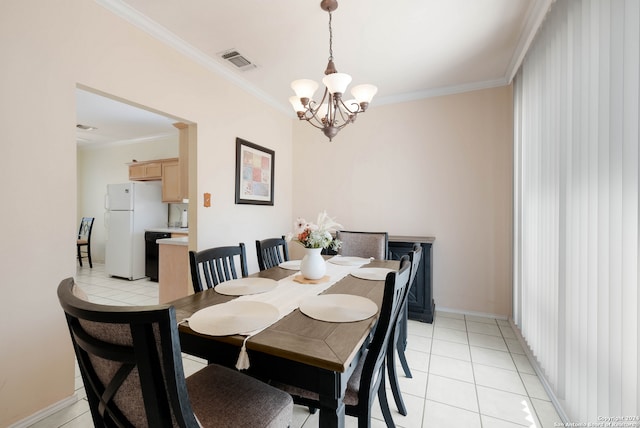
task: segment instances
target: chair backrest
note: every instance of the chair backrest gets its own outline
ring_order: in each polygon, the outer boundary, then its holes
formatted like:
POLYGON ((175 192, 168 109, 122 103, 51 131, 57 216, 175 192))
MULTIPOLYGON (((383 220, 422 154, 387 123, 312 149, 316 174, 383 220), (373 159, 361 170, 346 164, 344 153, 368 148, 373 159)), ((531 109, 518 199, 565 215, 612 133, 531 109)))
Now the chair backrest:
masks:
POLYGON ((256 247, 259 269, 262 271, 278 265, 283 262, 289 260, 288 246, 284 236, 280 238, 272 238, 261 240, 256 240, 256 247))
POLYGON ((60 283, 57 291, 59 300, 65 314, 77 360, 83 380, 95 427, 129 427, 138 426, 161 427, 198 427, 188 396, 182 363, 175 311, 172 306, 124 307, 99 305, 83 300, 72 278, 67 278, 60 283))
POLYGON ((342 242, 342 247, 338 250, 338 254, 345 256, 353 256, 366 258, 371 257, 380 260, 385 260, 388 256, 388 232, 372 232, 350 231, 336 231, 336 238, 342 242))
POLYGON ((415 243, 413 247, 413 251, 409 253, 409 257, 411 262, 411 271, 408 288, 407 293, 408 295, 409 290, 412 286, 416 276, 417 276, 418 269, 422 256, 422 245, 415 243))
POLYGON ((241 243, 237 246, 226 246, 207 249, 197 252, 189 251, 190 266, 193 288, 196 293, 215 286, 222 282, 238 278, 236 260, 240 264, 241 277, 247 277, 248 273, 246 259, 246 252, 244 243, 241 243))
POLYGON ((411 264, 407 255, 401 257, 399 270, 388 273, 386 277, 383 298, 379 316, 374 334, 368 349, 361 376, 358 401, 359 405, 370 406, 375 398, 380 383, 384 375, 384 364, 389 342, 405 299, 410 277, 411 264))
POLYGON ((78 235, 78 240, 86 240, 88 244, 90 242, 93 223, 94 223, 94 217, 83 217, 80 224, 78 235))

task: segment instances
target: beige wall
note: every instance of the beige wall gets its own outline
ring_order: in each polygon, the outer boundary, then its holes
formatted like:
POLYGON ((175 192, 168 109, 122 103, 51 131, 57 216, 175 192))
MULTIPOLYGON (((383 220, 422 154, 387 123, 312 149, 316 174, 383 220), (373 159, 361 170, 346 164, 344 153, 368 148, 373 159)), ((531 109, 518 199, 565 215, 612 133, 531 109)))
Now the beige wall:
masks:
MULTIPOLYGON (((92 1, 7 0, 2 2, 0 17, 0 120, 3 130, 1 139, 0 178, 3 207, 0 218, 5 227, 0 247, 2 264, 0 329, 0 426, 7 426, 73 394, 74 380, 72 352, 65 323, 55 292, 59 280, 75 274, 76 267, 74 237, 77 232, 75 113, 75 90, 78 83, 197 124, 197 178, 200 188, 193 188, 191 210, 197 204, 199 227, 197 239, 201 246, 245 241, 249 244, 260 235, 281 234, 291 223, 291 119, 153 39, 92 1), (276 203, 274 207, 234 206, 235 136, 276 150, 276 203), (201 206, 203 191, 213 193, 213 207, 205 209, 201 206)), ((248 245, 254 268, 255 251, 248 245)))
POLYGON ((435 235, 433 294, 437 308, 506 316, 511 314, 512 101, 510 87, 496 88, 393 105, 373 107, 329 142, 320 131, 302 122, 294 125, 294 215, 314 219, 318 211, 325 209, 349 230, 387 231, 393 235, 435 235))
POLYGON ((54 292, 59 281, 76 273, 74 237, 77 231, 75 116, 75 91, 77 83, 197 124, 197 146, 192 147, 193 170, 190 200, 190 221, 197 217, 197 248, 246 242, 252 271, 257 270, 253 240, 290 231, 293 216, 313 217, 325 208, 349 229, 384 229, 393 234, 435 235, 434 296, 438 307, 503 315, 510 314, 511 88, 501 88, 390 106, 374 107, 329 143, 319 131, 286 116, 144 34, 90 0, 4 0, 0 17, 0 120, 3 128, 0 162, 0 186, 4 209, 0 211, 0 220, 5 226, 0 252, 2 262, 0 338, 0 426, 7 426, 73 394, 73 357, 64 320, 54 292), (235 141, 236 136, 276 150, 275 207, 234 205, 235 141), (212 193, 212 208, 202 208, 203 192, 212 193))

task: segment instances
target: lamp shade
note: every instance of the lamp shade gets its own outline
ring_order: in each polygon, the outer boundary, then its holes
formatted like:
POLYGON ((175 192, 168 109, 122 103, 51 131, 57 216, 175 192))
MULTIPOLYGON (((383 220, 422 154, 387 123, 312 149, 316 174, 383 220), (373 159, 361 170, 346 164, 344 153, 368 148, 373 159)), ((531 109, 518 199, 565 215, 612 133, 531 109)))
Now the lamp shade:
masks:
POLYGON ((363 84, 355 86, 351 90, 351 92, 358 102, 359 103, 365 102, 370 103, 372 99, 377 92, 378 88, 376 86, 369 84, 363 84))
POLYGON ((303 112, 306 110, 305 109, 301 102, 299 97, 296 95, 289 97, 289 100, 295 112, 303 112))
POLYGON ((303 98, 312 99, 314 94, 318 87, 318 83, 312 80, 308 79, 300 79, 292 82, 290 87, 295 91, 297 98, 303 98))
POLYGON ((347 87, 352 80, 351 76, 345 73, 333 73, 325 76, 322 80, 323 83, 327 88, 331 94, 340 93, 344 93, 347 87))

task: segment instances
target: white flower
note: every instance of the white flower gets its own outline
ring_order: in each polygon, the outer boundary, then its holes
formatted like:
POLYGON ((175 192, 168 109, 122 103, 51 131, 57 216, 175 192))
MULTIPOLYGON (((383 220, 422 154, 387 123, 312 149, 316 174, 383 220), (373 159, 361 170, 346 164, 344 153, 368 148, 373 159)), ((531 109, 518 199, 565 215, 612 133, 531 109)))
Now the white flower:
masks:
POLYGON ((307 222, 302 218, 297 218, 294 224, 294 232, 286 235, 287 241, 296 240, 302 245, 307 248, 326 248, 330 247, 337 250, 340 246, 341 242, 333 238, 331 233, 343 227, 337 223, 323 211, 318 216, 317 224, 307 222))

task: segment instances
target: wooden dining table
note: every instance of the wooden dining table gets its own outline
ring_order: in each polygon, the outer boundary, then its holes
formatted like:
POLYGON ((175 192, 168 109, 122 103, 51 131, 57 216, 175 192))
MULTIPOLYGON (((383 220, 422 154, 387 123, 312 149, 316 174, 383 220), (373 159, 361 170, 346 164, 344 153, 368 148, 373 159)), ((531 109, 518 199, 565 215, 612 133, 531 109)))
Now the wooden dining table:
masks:
MULTIPOLYGON (((345 422, 345 409, 343 400, 349 379, 361 356, 379 314, 384 288, 384 280, 367 280, 347 275, 327 289, 323 294, 350 294, 369 298, 378 305, 378 312, 375 316, 357 322, 330 322, 320 321, 307 316, 297 309, 260 332, 248 338, 246 345, 250 366, 246 371, 250 375, 263 380, 284 383, 319 393, 320 427, 343 427, 345 422)), ((170 302, 175 308, 179 326, 179 335, 182 352, 203 358, 211 362, 235 368, 245 335, 215 336, 197 333, 190 328, 187 322, 180 322, 203 308, 233 300, 235 297, 217 293, 213 288, 170 302)), ((274 267, 250 276, 280 280, 300 272, 274 267)), ((376 267, 398 269, 399 261, 373 261, 361 267, 376 267)))

